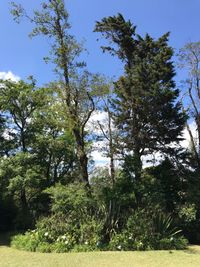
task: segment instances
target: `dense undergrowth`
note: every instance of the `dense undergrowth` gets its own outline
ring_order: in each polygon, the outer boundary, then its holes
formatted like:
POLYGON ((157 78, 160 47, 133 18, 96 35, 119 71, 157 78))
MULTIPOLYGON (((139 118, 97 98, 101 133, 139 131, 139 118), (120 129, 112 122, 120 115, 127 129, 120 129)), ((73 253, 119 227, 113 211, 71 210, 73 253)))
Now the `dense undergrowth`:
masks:
POLYGON ((11 245, 16 248, 29 251, 50 252, 87 251, 110 250, 122 251, 137 250, 180 249, 186 249, 188 241, 182 235, 171 215, 166 215, 160 209, 150 210, 144 209, 130 210, 128 214, 124 211, 124 217, 110 210, 108 214, 105 208, 106 203, 102 204, 96 195, 90 196, 85 188, 80 184, 73 184, 67 187, 59 185, 48 190, 52 200, 52 214, 39 220, 36 226, 36 229, 27 231, 25 234, 16 235, 12 240, 11 245))

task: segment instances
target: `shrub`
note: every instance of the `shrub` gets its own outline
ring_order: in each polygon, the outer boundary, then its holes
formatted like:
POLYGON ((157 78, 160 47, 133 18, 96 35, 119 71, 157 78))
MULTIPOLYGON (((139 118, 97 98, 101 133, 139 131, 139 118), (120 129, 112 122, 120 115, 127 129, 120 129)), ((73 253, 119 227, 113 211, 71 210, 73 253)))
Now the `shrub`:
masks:
POLYGON ((62 214, 56 214, 54 215, 40 220, 37 225, 37 229, 32 231, 28 231, 23 235, 19 235, 14 238, 11 245, 16 248, 30 251, 49 252, 53 251, 58 253, 63 252, 71 251, 76 244, 75 251, 86 251, 97 250, 100 238, 100 233, 102 230, 102 223, 94 218, 89 216, 85 217, 85 222, 79 223, 73 218, 67 218, 62 214))
POLYGON ((163 239, 169 238, 167 239, 169 239, 175 236, 181 232, 181 230, 176 227, 173 218, 169 215, 167 215, 162 213, 158 213, 154 215, 153 220, 153 228, 154 234, 158 236, 158 238, 163 239))
POLYGON ((138 209, 130 214, 130 209, 121 221, 118 213, 115 219, 112 213, 112 209, 116 205, 111 206, 108 214, 98 209, 94 212, 95 208, 94 204, 96 199, 92 200, 90 196, 88 196, 87 191, 83 185, 75 184, 71 184, 69 187, 58 185, 54 188, 49 189, 48 192, 51 196, 52 200, 52 215, 48 217, 40 219, 37 223, 36 230, 26 232, 25 235, 19 235, 14 238, 12 242, 12 246, 29 251, 52 252, 86 251, 103 250, 139 250, 162 249, 183 249, 187 246, 187 242, 184 238, 180 236, 180 231, 176 226, 173 218, 169 215, 163 214, 160 210, 147 208, 145 209, 138 209), (108 230, 109 236, 105 238, 106 229, 108 230), (117 223, 117 227, 110 227, 113 223, 117 223), (105 227, 105 223, 108 223, 108 228, 105 227))
POLYGON ((55 242, 52 246, 52 251, 58 253, 64 253, 69 251, 70 249, 70 244, 69 246, 67 242, 55 242))
POLYGON ((188 244, 187 238, 186 240, 185 238, 181 236, 182 237, 178 237, 172 238, 174 237, 168 238, 164 238, 160 240, 158 240, 157 245, 155 248, 155 249, 164 250, 169 250, 174 249, 179 250, 186 249, 188 244))
POLYGON ((63 214, 68 217, 68 216, 72 216, 80 219, 84 218, 92 204, 93 201, 88 195, 87 189, 83 183, 73 183, 66 186, 59 184, 55 186, 47 189, 44 191, 49 194, 52 201, 51 209, 54 214, 63 214))
POLYGON ((40 242, 42 243, 38 243, 38 245, 36 249, 37 252, 48 253, 52 252, 53 250, 53 245, 48 243, 49 242, 40 242))
POLYGON ((120 251, 125 250, 136 250, 136 247, 134 241, 128 237, 128 233, 126 232, 119 234, 114 234, 111 239, 109 245, 109 249, 114 251, 116 250, 120 251))
POLYGON ((186 249, 188 245, 188 241, 185 237, 181 236, 179 237, 177 237, 173 239, 173 243, 174 249, 181 250, 186 249))
POLYGON ((94 246, 92 246, 86 243, 87 244, 81 244, 81 245, 79 244, 75 245, 73 249, 72 248, 72 252, 85 252, 96 251, 100 250, 97 245, 96 247, 94 246))
POLYGON ((81 224, 80 227, 80 234, 79 243, 83 245, 88 245, 92 247, 90 248, 96 249, 97 245, 100 242, 101 238, 101 234, 103 226, 103 223, 99 220, 98 220, 93 217, 92 218, 88 216, 86 219, 85 223, 81 224))
POLYGON ((32 252, 36 251, 36 249, 39 243, 40 243, 39 236, 36 234, 29 232, 27 232, 27 233, 14 236, 12 239, 11 244, 12 247, 22 250, 30 251, 32 252))
POLYGON ((173 218, 171 216, 167 215, 157 212, 149 214, 144 210, 138 210, 132 214, 129 218, 125 227, 120 233, 115 233, 110 240, 109 249, 114 250, 139 250, 162 249, 185 249, 187 246, 187 240, 180 235, 180 230, 175 227, 173 218))
POLYGON ((145 238, 140 237, 133 239, 132 235, 127 231, 120 234, 115 234, 112 238, 109 245, 109 249, 112 250, 117 251, 115 250, 122 251, 128 251, 133 250, 131 251, 138 250, 136 251, 147 250, 169 250, 174 249, 179 250, 186 249, 188 244, 188 241, 183 237, 175 237, 159 239, 154 238, 150 238, 144 237, 145 238))

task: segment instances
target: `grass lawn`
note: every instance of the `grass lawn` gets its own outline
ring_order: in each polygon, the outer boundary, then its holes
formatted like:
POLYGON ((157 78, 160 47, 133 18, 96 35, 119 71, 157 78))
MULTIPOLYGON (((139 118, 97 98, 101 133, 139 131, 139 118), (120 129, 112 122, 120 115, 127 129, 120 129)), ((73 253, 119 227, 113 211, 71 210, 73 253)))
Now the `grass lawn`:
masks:
POLYGON ((32 253, 28 252, 20 251, 10 248, 6 246, 0 246, 0 267, 69 267, 166 267, 200 267, 200 246, 191 246, 188 250, 184 251, 159 251, 137 252, 103 252, 81 253, 55 254, 32 253))

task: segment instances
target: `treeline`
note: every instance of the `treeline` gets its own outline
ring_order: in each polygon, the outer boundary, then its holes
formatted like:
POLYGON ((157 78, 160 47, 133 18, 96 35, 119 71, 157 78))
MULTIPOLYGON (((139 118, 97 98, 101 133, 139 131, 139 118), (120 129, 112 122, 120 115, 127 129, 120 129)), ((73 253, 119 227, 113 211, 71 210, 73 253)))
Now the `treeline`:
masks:
POLYGON ((41 5, 41 10, 35 10, 31 16, 19 5, 13 4, 12 14, 17 22, 24 17, 32 22, 34 26, 31 36, 41 35, 51 40, 52 46, 48 60, 54 63, 58 80, 40 88, 32 76, 28 81, 1 81, 0 96, 1 115, 0 120, 1 159, 0 164, 0 231, 24 231, 32 228, 24 235, 16 236, 13 241, 14 246, 32 251, 36 250, 46 252, 54 251, 61 252, 72 250, 83 251, 100 249, 123 250, 132 250, 185 248, 188 240, 194 243, 200 242, 200 204, 199 200, 200 190, 199 176, 200 160, 200 125, 199 104, 200 96, 199 79, 200 43, 188 43, 179 53, 179 65, 190 70, 181 92, 174 83, 175 71, 173 59, 174 51, 168 44, 169 32, 156 40, 147 34, 143 37, 137 33, 136 26, 119 14, 115 16, 104 18, 96 24, 94 31, 102 35, 109 43, 101 49, 118 58, 123 63, 124 69, 122 76, 112 83, 100 75, 88 73, 85 62, 79 62, 79 57, 83 49, 69 32, 70 27, 68 14, 63 0, 49 0, 41 5), (95 146, 100 140, 103 144, 100 149, 109 158, 109 167, 94 168, 91 153, 95 146), (183 134, 187 129, 191 145, 187 148, 182 146, 183 134), (92 121, 92 116, 98 112, 104 116, 104 121, 92 121), (143 161, 149 157, 152 167, 145 167, 143 161))

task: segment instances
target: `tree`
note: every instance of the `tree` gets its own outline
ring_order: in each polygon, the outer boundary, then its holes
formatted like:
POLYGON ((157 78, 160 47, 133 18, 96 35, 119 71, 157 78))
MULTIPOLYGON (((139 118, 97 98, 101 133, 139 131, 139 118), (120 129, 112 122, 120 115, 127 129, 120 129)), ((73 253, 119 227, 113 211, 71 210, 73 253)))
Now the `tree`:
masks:
POLYGON ((193 132, 191 129, 190 124, 191 120, 187 122, 187 129, 190 137, 192 152, 194 156, 196 164, 195 165, 200 169, 200 42, 190 42, 181 49, 180 50, 178 55, 179 59, 179 65, 180 67, 188 70, 188 77, 184 83, 184 87, 185 91, 183 96, 185 109, 188 111, 190 116, 189 119, 192 119, 195 125, 195 130, 197 134, 197 137, 195 137, 193 132))
MULTIPOLYGON (((99 80, 97 76, 90 75, 86 70, 81 73, 81 68, 85 66, 85 63, 81 62, 76 62, 83 48, 78 44, 73 36, 69 34, 70 25, 68 20, 69 16, 63 0, 48 0, 42 4, 41 11, 36 10, 32 17, 28 16, 22 6, 14 3, 12 12, 16 20, 18 21, 20 17, 26 17, 33 23, 35 27, 32 32, 31 36, 43 35, 52 41, 51 51, 51 59, 56 67, 56 71, 59 75, 60 79, 60 84, 59 88, 63 103, 65 106, 66 118, 70 121, 72 133, 73 133, 76 143, 76 150, 79 163, 80 176, 83 182, 89 185, 88 174, 88 161, 86 141, 86 126, 95 108, 94 97, 94 91, 97 92, 96 87, 101 85, 101 80, 99 80)), ((50 58, 45 58, 49 60, 50 58)))
POLYGON ((1 86, 0 91, 0 103, 1 111, 5 114, 6 118, 7 128, 7 133, 10 137, 15 140, 15 147, 14 152, 19 151, 24 152, 28 152, 31 138, 34 138, 34 134, 33 129, 34 119, 37 109, 42 108, 47 101, 48 97, 48 93, 46 89, 37 89, 33 80, 30 84, 23 81, 15 82, 8 80, 5 81, 0 81, 1 86))
POLYGON ((108 84, 108 91, 110 91, 110 92, 105 92, 105 93, 101 98, 100 104, 97 109, 100 119, 95 121, 92 121, 93 126, 95 127, 97 143, 99 145, 97 146, 96 147, 94 143, 94 149, 96 149, 104 153, 105 156, 109 158, 109 169, 110 177, 112 185, 114 185, 116 176, 116 168, 115 164, 117 147, 117 140, 118 132, 116 128, 114 127, 113 118, 113 114, 112 109, 111 100, 113 96, 111 89, 111 84, 108 84))
MULTIPOLYGON (((48 201, 47 197, 42 199, 43 195, 42 191, 47 187, 53 185, 58 182, 65 184, 72 180, 71 176, 77 168, 77 163, 74 146, 74 140, 70 131, 70 123, 66 124, 66 119, 63 114, 58 94, 51 90, 51 86, 48 88, 38 88, 34 81, 27 83, 23 81, 16 82, 8 81, 1 81, 0 98, 0 105, 2 114, 6 119, 6 124, 3 129, 8 141, 13 142, 5 156, 3 152, 1 160, 1 172, 0 176, 2 188, 1 192, 5 191, 5 194, 12 196, 14 202, 22 213, 22 220, 25 224, 25 218, 30 219, 30 213, 37 217, 44 205, 47 206, 48 201)), ((31 226, 29 220, 23 227, 31 226)))
POLYGON ((40 166, 35 163, 31 145, 34 141, 37 130, 34 126, 36 113, 46 103, 48 96, 44 89, 38 89, 33 81, 30 83, 25 83, 24 81, 14 82, 10 80, 0 81, 1 85, 0 92, 0 103, 1 111, 6 117, 6 133, 8 140, 12 141, 13 145, 6 157, 1 158, 1 179, 5 181, 5 188, 8 193, 13 196, 17 195, 17 201, 22 212, 24 220, 28 219, 29 209, 29 203, 33 196, 37 195, 42 189, 42 185, 44 178, 44 173, 40 166))
POLYGON ((36 156, 36 162, 40 165, 45 169, 46 185, 50 186, 60 182, 64 184, 74 180, 77 175, 77 158, 75 154, 75 144, 73 136, 70 129, 70 125, 66 119, 66 115, 62 108, 62 104, 60 102, 59 96, 54 93, 51 89, 52 94, 48 101, 48 105, 44 105, 36 115, 35 118, 35 127, 37 130, 37 134, 35 134, 35 139, 32 145, 32 151, 36 156))
POLYGON ((181 111, 181 104, 177 100, 179 92, 175 87, 173 79, 175 74, 173 64, 171 60, 174 51, 168 45, 168 33, 155 40, 147 34, 144 38, 136 34, 136 28, 130 21, 126 21, 120 13, 117 16, 109 17, 103 19, 96 24, 95 31, 100 33, 113 44, 113 46, 103 47, 103 51, 107 51, 116 56, 124 63, 124 74, 115 84, 116 99, 113 100, 113 106, 115 110, 115 124, 121 132, 121 137, 125 156, 132 156, 132 162, 134 169, 134 179, 139 182, 142 169, 142 156, 153 153, 155 151, 160 151, 163 153, 172 153, 171 143, 180 141, 183 128, 184 128, 185 116, 181 111))
POLYGON ((109 101, 107 98, 107 102, 105 99, 104 104, 104 111, 106 114, 107 118, 106 123, 104 120, 103 124, 104 123, 103 125, 102 122, 98 121, 98 125, 102 133, 103 137, 103 139, 105 139, 108 144, 108 146, 104 147, 104 151, 105 149, 108 157, 109 157, 110 161, 110 175, 112 182, 113 186, 115 182, 115 162, 114 164, 115 158, 115 152, 116 150, 114 142, 114 135, 112 115, 109 105, 109 101))

